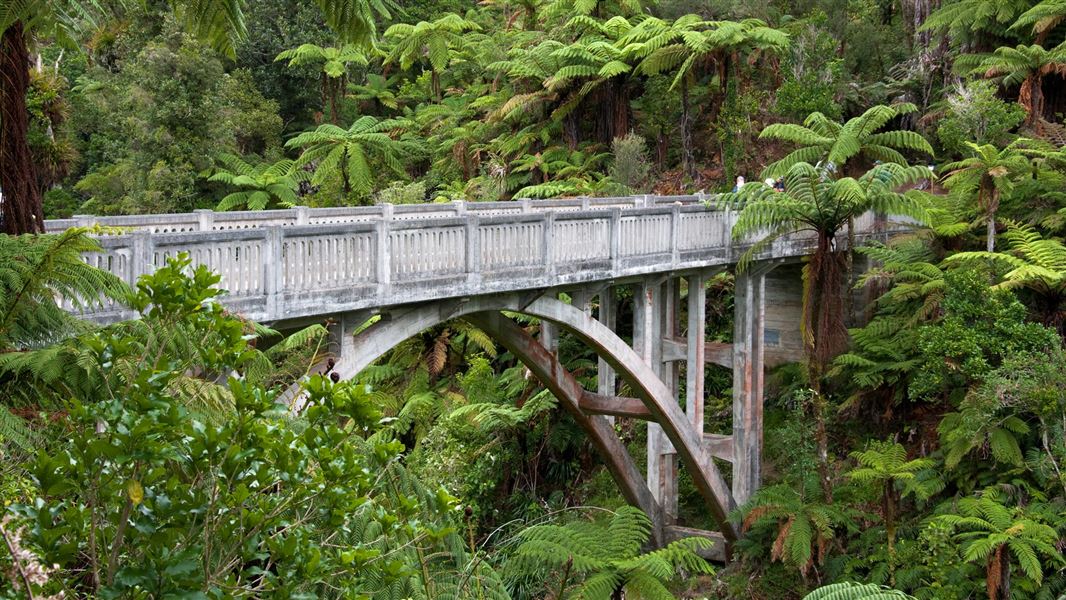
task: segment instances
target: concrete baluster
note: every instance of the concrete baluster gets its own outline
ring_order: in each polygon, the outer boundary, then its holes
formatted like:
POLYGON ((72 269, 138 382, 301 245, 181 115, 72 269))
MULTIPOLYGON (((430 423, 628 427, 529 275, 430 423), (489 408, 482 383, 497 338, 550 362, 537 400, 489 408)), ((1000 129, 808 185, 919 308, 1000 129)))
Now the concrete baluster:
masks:
POLYGON ((671 206, 670 219, 670 239, 671 261, 672 266, 676 267, 680 262, 680 231, 681 219, 680 206, 676 204, 671 206))

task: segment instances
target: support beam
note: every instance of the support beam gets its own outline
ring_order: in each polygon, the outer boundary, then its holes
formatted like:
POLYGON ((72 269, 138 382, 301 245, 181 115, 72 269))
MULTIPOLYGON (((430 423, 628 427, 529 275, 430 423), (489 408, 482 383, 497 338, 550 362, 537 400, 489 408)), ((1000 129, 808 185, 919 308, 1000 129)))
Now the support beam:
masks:
POLYGON ((704 358, 705 364, 713 364, 732 369, 733 365, 733 344, 720 342, 706 342, 704 358))
MULTIPOLYGON (((660 427, 658 448, 660 453, 659 475, 661 494, 659 501, 664 511, 667 525, 677 524, 679 502, 677 453, 660 427)), ((662 296, 663 304, 660 313, 662 320, 662 340, 680 337, 681 291, 681 279, 676 277, 668 277, 662 286, 662 296)), ((660 376, 668 389, 672 400, 680 406, 680 363, 667 361, 660 355, 660 376)), ((702 432, 694 431, 697 435, 702 432)))
POLYGON ((587 414, 594 414, 634 418, 644 420, 652 420, 651 414, 641 400, 635 398, 606 396, 585 391, 580 398, 579 407, 587 414))
MULTIPOLYGON (((649 279, 641 282, 634 287, 633 328, 633 348, 640 357, 652 370, 656 377, 661 378, 662 372, 662 307, 662 287, 661 282, 649 279)), ((662 463, 663 450, 661 426, 655 422, 649 422, 647 426, 647 476, 648 486, 657 501, 669 515, 670 511, 664 505, 663 483, 664 467, 662 463)), ((672 523, 667 515, 667 524, 672 523)))
POLYGON ((715 434, 705 433, 703 437, 704 450, 713 457, 730 462, 735 462, 734 455, 734 450, 733 437, 729 435, 715 434))
MULTIPOLYGON (((558 357, 559 342, 559 330, 557 325, 542 319, 539 326, 540 330, 539 341, 544 347, 550 353, 554 356, 558 357)), ((550 296, 555 297, 554 293, 550 296)))
POLYGON ((678 362, 687 360, 687 340, 682 337, 668 337, 663 338, 662 342, 663 348, 663 362, 678 362))

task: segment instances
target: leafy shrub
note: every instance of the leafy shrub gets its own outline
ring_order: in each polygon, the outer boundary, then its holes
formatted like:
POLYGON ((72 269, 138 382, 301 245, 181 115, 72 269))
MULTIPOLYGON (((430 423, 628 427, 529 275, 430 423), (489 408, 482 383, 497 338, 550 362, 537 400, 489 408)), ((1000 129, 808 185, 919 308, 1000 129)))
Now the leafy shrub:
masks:
POLYGON ((978 144, 1003 144, 1011 131, 1025 119, 1025 109, 1020 104, 1003 101, 996 96, 996 85, 988 81, 974 81, 956 87, 955 92, 945 99, 946 113, 939 123, 935 133, 946 151, 956 155, 963 155, 966 150, 965 142, 971 142, 978 144))
POLYGON ((424 181, 419 181, 407 183, 397 181, 376 193, 376 204, 383 204, 387 203, 394 204, 412 204, 425 202, 426 198, 426 185, 424 181))
POLYGON ((833 119, 840 119, 842 112, 841 106, 834 99, 835 92, 834 85, 830 82, 825 82, 809 72, 798 77, 791 77, 785 80, 776 92, 776 111, 783 116, 793 120, 802 122, 810 113, 819 112, 828 116, 833 119))
MULTIPOLYGON (((66 440, 40 451, 32 463, 33 501, 13 506, 5 528, 27 550, 14 558, 26 566, 39 555, 42 564, 56 565, 49 577, 32 584, 38 595, 63 593, 71 597, 350 597, 364 592, 374 597, 473 596, 472 586, 487 597, 501 598, 494 574, 480 562, 468 565, 451 516, 458 502, 441 489, 430 490, 411 480, 396 464, 403 444, 375 435, 382 418, 366 386, 314 377, 306 384, 307 408, 298 416, 276 402, 275 394, 242 376, 256 357, 246 338, 247 324, 225 312, 215 299, 219 278, 201 266, 187 277, 188 257, 182 256, 141 280, 130 305, 146 316, 172 322, 169 334, 197 340, 200 366, 192 371, 178 359, 181 345, 167 339, 161 352, 143 358, 140 326, 103 328, 78 337, 85 359, 74 369, 95 372, 90 385, 76 388, 67 407, 66 440), (230 374, 222 386, 226 413, 219 419, 197 408, 190 393, 191 373, 202 374, 201 388, 230 374)), ((12 582, 0 582, 0 597, 10 596, 12 582)))
POLYGON ((942 303, 943 319, 938 323, 922 327, 917 338, 921 361, 911 387, 914 397, 950 396, 957 403, 971 386, 981 382, 1010 355, 1021 352, 1040 353, 1059 344, 1059 337, 1054 330, 1026 321, 1027 309, 1010 291, 990 288, 987 274, 979 270, 959 269, 946 273, 947 291, 942 303))
POLYGON ((642 193, 646 188, 652 167, 645 142, 643 137, 631 132, 622 137, 615 138, 612 142, 612 160, 609 170, 609 175, 612 180, 623 185, 632 193, 642 193))

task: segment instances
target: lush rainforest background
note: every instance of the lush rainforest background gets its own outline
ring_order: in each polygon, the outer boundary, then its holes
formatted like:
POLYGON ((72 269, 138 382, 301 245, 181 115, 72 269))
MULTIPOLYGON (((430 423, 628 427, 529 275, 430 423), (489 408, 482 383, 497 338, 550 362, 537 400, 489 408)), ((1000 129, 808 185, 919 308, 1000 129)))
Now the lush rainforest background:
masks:
MULTIPOLYGON (((813 230, 824 243, 804 266, 806 360, 771 372, 766 402, 764 487, 733 516, 745 533, 726 566, 704 562, 697 538, 651 549, 648 518, 626 505, 582 433, 521 364, 474 326, 458 321, 421 333, 351 382, 304 376, 332 352, 327 323, 281 333, 220 309, 218 277, 180 257, 132 288, 84 263, 82 253, 98 250, 89 230, 0 236, 0 598, 794 598, 1051 599, 1066 595, 1066 245, 1066 3, 1061 0, 610 0, 244 1, 0 0, 0 21, 5 59, 0 127, 6 204, 38 207, 47 218, 95 215, 577 196, 718 192, 741 213, 735 236, 813 230), (850 219, 871 210, 910 218, 914 232, 852 251, 837 246, 850 219), (88 303, 104 297, 141 313, 138 321, 96 327, 67 313, 57 296, 88 303), (311 403, 294 415, 274 399, 302 377, 311 403), (23 70, 29 75, 22 105, 10 96, 23 70), (25 141, 30 163, 5 153, 25 141)), ((733 275, 725 272, 708 283, 708 336, 728 343, 732 334, 733 275)), ((731 373, 708 366, 707 430, 730 431, 731 373)), ((596 356, 564 334, 558 355, 585 385, 595 387, 596 356)), ((680 510, 687 523, 715 528, 683 471, 680 510)), ((615 426, 636 457, 644 455, 645 424, 620 418, 615 426)), ((622 289, 620 324, 633 301, 622 289)))

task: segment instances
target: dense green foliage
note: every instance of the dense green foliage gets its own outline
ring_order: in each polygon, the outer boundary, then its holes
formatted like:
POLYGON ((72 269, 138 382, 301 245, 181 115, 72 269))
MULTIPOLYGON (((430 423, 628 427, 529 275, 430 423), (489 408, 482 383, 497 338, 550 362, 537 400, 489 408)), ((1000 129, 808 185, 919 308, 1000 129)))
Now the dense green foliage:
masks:
MULTIPOLYGON (((729 190, 738 174, 754 180, 719 201, 740 214, 734 238, 755 243, 738 267, 783 234, 814 234, 818 249, 804 264, 803 334, 806 363, 779 367, 767 392, 764 487, 732 516, 744 532, 727 566, 710 570, 693 539, 648 549, 649 518, 625 506, 582 432, 527 370, 484 333, 461 319, 421 332, 346 383, 305 374, 331 360, 327 324, 281 333, 223 311, 216 276, 180 258, 130 288, 81 260, 99 248, 87 231, 0 238, 0 545, 0 597, 555 598, 685 597, 1052 600, 1066 593, 1066 350, 1066 126, 1066 5, 1060 0, 829 1, 445 0, 394 3, 383 0, 103 2, 0 0, 0 31, 20 22, 31 32, 27 140, 48 216, 347 205, 729 190), (872 211, 879 225, 905 217, 915 231, 853 250, 852 224, 872 211), (78 306, 100 302, 138 314, 138 320, 96 327, 75 318, 78 306)), ((731 274, 708 283, 708 339, 730 341, 731 274)), ((707 431, 729 431, 729 375, 708 366, 707 431)), ((596 387, 596 355, 576 338, 563 334, 557 356, 584 386, 596 387)), ((686 524, 711 527, 688 475, 681 470, 680 513, 686 524)), ((615 430, 639 458, 647 427, 619 418, 615 430)), ((619 289, 620 324, 634 308, 631 292, 619 289)), ((515 316, 533 334, 540 323, 515 316)))

